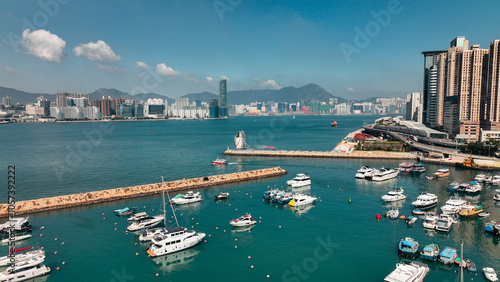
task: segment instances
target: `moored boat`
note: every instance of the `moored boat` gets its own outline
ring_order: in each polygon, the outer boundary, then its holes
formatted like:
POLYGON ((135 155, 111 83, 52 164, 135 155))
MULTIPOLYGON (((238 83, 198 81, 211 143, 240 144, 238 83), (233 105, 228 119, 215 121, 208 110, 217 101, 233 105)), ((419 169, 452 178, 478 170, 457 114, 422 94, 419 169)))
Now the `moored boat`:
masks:
POLYGON ((224 199, 228 199, 229 195, 230 194, 226 192, 222 192, 219 194, 214 196, 215 199, 218 200, 224 199))
POLYGON ((448 191, 453 192, 458 191, 456 190, 460 187, 460 183, 459 183, 455 181, 454 181, 450 183, 447 188, 448 191))
POLYGON ((370 179, 372 175, 372 173, 377 169, 372 168, 368 166, 364 166, 360 168, 355 175, 355 178, 361 179, 365 179, 367 175, 370 175, 370 179))
POLYGON ((132 231, 136 231, 149 228, 154 227, 160 224, 161 224, 164 219, 164 215, 158 215, 156 216, 151 216, 145 217, 135 221, 130 225, 127 228, 127 230, 132 231))
POLYGON ((8 220, 1 224, 0 225, 0 234, 10 233, 8 232, 11 230, 17 233, 31 232, 32 231, 32 227, 29 221, 29 217, 15 217, 8 220))
POLYGON ((131 207, 133 208, 127 207, 124 208, 115 210, 115 215, 120 216, 125 216, 133 214, 137 209, 136 207, 131 207))
POLYGON ((311 185, 311 179, 307 174, 301 173, 299 174, 297 174, 292 180, 288 180, 287 183, 287 184, 293 188, 296 187, 300 187, 304 186, 311 185))
POLYGON ((467 202, 459 197, 456 197, 452 196, 446 201, 445 205, 440 208, 444 214, 456 214, 461 210, 463 206, 465 206, 467 202))
POLYGON ((398 247, 398 254, 404 257, 405 257, 413 258, 419 255, 418 254, 419 243, 412 238, 411 237, 407 237, 405 238, 400 240, 398 247))
POLYGON ((453 218, 452 220, 451 216, 445 214, 441 214, 439 217, 434 230, 444 232, 449 232, 451 228, 453 223, 453 218))
POLYGON ((170 200, 170 203, 178 205, 193 203, 198 202, 203 200, 199 192, 188 191, 188 192, 180 197, 175 197, 170 200))
POLYGON ((144 218, 148 217, 147 213, 145 212, 139 212, 141 213, 137 213, 130 216, 127 220, 130 221, 134 221, 144 218))
POLYGON ((423 281, 429 270, 428 266, 422 263, 414 261, 402 260, 396 265, 396 269, 389 274, 389 275, 385 277, 384 281, 389 282, 419 282, 423 281))
POLYGON ((403 175, 409 174, 412 173, 414 165, 415 164, 411 163, 404 162, 399 164, 399 173, 403 175))
POLYGON ((490 281, 498 281, 497 275, 494 269, 489 267, 486 267, 482 269, 482 270, 486 278, 490 281))
POLYGON ((437 261, 438 257, 439 257, 440 249, 439 245, 436 243, 432 243, 430 244, 425 246, 421 252, 420 255, 421 259, 432 261, 437 261))
POLYGON ((448 167, 444 167, 442 168, 437 170, 434 174, 435 176, 439 178, 448 176, 450 175, 450 171, 448 167))
POLYGON ((424 164, 420 163, 418 163, 413 165, 412 173, 415 174, 421 173, 425 172, 425 169, 424 164))
POLYGON ((500 201, 500 189, 496 189, 495 192, 495 196, 494 194, 493 200, 498 201, 500 201))
POLYGON ((482 182, 486 179, 486 175, 484 174, 477 174, 474 179, 478 182, 482 182))
POLYGON ((288 203, 290 207, 291 206, 294 207, 306 205, 314 203, 317 199, 317 198, 312 196, 301 194, 295 194, 293 199, 288 203))
MULTIPOLYGON (((372 181, 383 181, 398 177, 399 172, 395 169, 382 168, 378 170, 378 172, 373 173, 372 177, 372 181)), ((366 179, 366 174, 365 177, 366 179)))
MULTIPOLYGON (((30 250, 34 247, 26 247, 28 248, 17 249, 13 251, 16 253, 14 257, 14 261, 16 262, 20 262, 31 259, 38 256, 43 256, 45 255, 45 251, 41 249, 33 250, 35 251, 30 251, 23 253, 21 253, 17 254, 17 252, 26 251, 26 250, 30 250)), ((2 256, 4 257, 0 257, 0 267, 10 265, 11 263, 12 256, 2 256)))
POLYGON ((497 175, 493 176, 491 183, 491 184, 495 185, 499 185, 500 183, 500 175, 497 175))
POLYGON ((253 225, 257 223, 250 214, 247 213, 247 214, 236 219, 230 221, 229 224, 236 227, 241 227, 246 226, 253 225))
POLYGON ((449 264, 453 263, 456 258, 458 257, 457 250, 453 248, 449 247, 446 247, 439 255, 439 261, 445 264, 449 264))
POLYGON ((419 209, 413 209, 412 212, 413 215, 424 215, 425 213, 425 212, 419 209))
POLYGON ((482 208, 482 206, 478 206, 470 203, 469 204, 464 206, 459 212, 458 214, 462 217, 474 217, 485 211, 482 208))
POLYGON ((395 187, 385 195, 381 197, 384 202, 390 202, 402 200, 407 198, 405 197, 407 196, 403 195, 404 189, 401 187, 395 187))
POLYGON ((399 211, 397 207, 393 207, 392 209, 384 213, 384 216, 389 218, 392 219, 398 219, 399 215, 399 211))
POLYGON ((422 209, 426 209, 431 208, 435 206, 439 203, 438 198, 435 194, 425 192, 423 193, 417 197, 417 200, 411 203, 415 208, 422 209))
POLYGON ((423 224, 423 228, 432 229, 434 229, 436 226, 438 219, 435 212, 427 212, 423 224))

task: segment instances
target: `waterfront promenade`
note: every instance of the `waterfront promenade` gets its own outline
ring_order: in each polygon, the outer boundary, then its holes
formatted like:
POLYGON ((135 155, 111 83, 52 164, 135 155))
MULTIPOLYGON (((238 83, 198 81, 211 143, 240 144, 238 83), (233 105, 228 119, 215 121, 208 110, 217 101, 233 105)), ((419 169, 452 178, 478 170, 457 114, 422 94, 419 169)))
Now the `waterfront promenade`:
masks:
MULTIPOLYGON (((72 207, 124 199, 162 193, 162 183, 155 183, 128 187, 67 195, 16 202, 16 214, 24 214, 72 207)), ((164 184, 166 189, 170 192, 203 188, 224 184, 240 182, 255 179, 277 176, 287 174, 287 171, 279 167, 270 168, 248 171, 210 176, 166 182, 164 184)), ((9 204, 0 204, 0 210, 7 211, 9 204)))
POLYGON ((254 156, 277 157, 285 157, 308 158, 346 158, 353 159, 351 158, 364 159, 398 159, 415 160, 419 157, 414 154, 403 152, 370 151, 356 151, 347 153, 343 152, 319 151, 297 151, 275 150, 230 150, 224 151, 223 155, 238 156, 254 156))

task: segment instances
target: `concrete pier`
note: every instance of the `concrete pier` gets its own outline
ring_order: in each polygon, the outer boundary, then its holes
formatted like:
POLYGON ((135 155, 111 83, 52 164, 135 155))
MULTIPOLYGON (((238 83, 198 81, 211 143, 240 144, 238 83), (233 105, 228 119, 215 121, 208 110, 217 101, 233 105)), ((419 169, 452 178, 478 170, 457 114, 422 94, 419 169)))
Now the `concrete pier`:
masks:
POLYGON ((371 151, 358 151, 346 153, 342 152, 320 151, 296 151, 274 150, 258 150, 254 151, 248 150, 242 151, 238 150, 228 150, 223 153, 224 155, 239 156, 253 156, 276 157, 284 157, 307 158, 346 158, 353 159, 351 158, 368 159, 395 159, 416 160, 418 156, 410 153, 400 152, 371 151))
MULTIPOLYGON (((142 196, 162 193, 162 183, 149 184, 98 191, 68 195, 16 202, 16 214, 25 214, 71 207, 111 201, 142 196)), ((165 188, 170 192, 185 190, 191 190, 219 185, 223 184, 240 182, 249 180, 283 175, 289 172, 279 167, 263 169, 204 177, 165 182, 165 188)), ((4 216, 8 208, 8 204, 0 204, 0 210, 4 216)))

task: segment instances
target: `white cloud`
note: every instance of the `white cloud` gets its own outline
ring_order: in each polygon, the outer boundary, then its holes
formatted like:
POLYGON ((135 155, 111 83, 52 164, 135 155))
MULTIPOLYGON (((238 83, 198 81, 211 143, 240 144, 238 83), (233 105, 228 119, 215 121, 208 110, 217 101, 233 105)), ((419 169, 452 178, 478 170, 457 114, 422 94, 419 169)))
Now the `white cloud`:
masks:
POLYGON ((206 77, 207 84, 208 83, 210 83, 208 84, 213 83, 213 78, 211 77, 206 77))
POLYGON ((221 80, 226 79, 229 83, 231 80, 229 78, 223 75, 221 75, 221 80))
POLYGON ((145 62, 139 61, 137 61, 135 67, 141 68, 145 68, 144 69, 148 68, 148 66, 145 62))
POLYGON ((156 72, 161 75, 166 76, 174 77, 175 76, 182 76, 183 74, 166 65, 165 63, 160 63, 162 64, 157 64, 156 68, 156 72))
POLYGON ((56 35, 49 32, 43 29, 32 31, 31 32, 29 28, 23 31, 22 36, 21 46, 25 48, 27 53, 36 56, 44 61, 56 63, 60 63, 62 58, 64 55, 64 49, 66 45, 66 42, 56 35))
POLYGON ((90 42, 86 44, 82 44, 81 42, 79 46, 73 48, 73 51, 77 57, 83 56, 89 60, 95 62, 106 63, 110 63, 115 62, 121 60, 120 56, 115 54, 114 52, 108 44, 101 40, 96 41, 98 42, 90 42))
POLYGON ((125 71, 122 68, 115 66, 103 64, 98 63, 100 64, 97 64, 97 67, 102 70, 110 71, 111 72, 116 72, 125 71))
POLYGON ((257 78, 253 78, 251 79, 255 82, 252 85, 253 87, 261 89, 267 89, 278 90, 282 88, 280 85, 278 85, 276 81, 269 79, 265 81, 263 81, 257 78))
POLYGON ((351 87, 349 87, 348 86, 347 91, 352 93, 356 91, 351 87))
POLYGON ((4 67, 3 69, 6 71, 13 73, 15 73, 18 71, 16 69, 9 67, 4 67))

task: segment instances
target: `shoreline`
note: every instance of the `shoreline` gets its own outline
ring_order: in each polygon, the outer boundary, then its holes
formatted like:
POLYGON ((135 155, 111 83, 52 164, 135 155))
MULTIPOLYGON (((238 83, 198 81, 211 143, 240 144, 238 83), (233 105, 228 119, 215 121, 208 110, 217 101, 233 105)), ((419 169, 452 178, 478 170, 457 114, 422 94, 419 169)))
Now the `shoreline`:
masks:
MULTIPOLYGON (((113 201, 162 193, 162 183, 149 184, 119 188, 97 191, 59 196, 29 200, 16 202, 16 206, 15 210, 17 215, 53 210, 113 201)), ((203 188, 224 184, 241 182, 249 180, 278 176, 287 174, 287 171, 279 167, 224 174, 165 182, 165 188, 170 192, 203 188)), ((0 204, 0 210, 5 211, 8 209, 8 203, 0 204)))
POLYGON ((364 158, 375 159, 413 159, 417 160, 418 156, 410 153, 402 152, 371 151, 358 151, 347 153, 340 152, 322 151, 292 151, 280 150, 272 151, 268 150, 250 151, 246 150, 242 151, 230 149, 224 152, 223 155, 236 156, 254 156, 277 157, 285 157, 308 158, 356 158, 360 159, 364 158))

